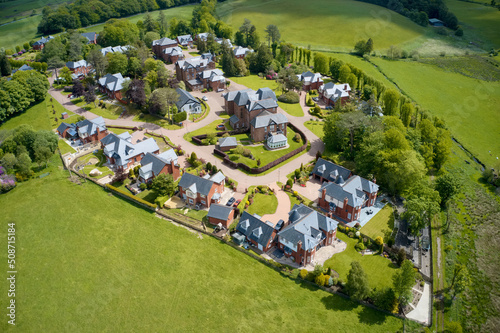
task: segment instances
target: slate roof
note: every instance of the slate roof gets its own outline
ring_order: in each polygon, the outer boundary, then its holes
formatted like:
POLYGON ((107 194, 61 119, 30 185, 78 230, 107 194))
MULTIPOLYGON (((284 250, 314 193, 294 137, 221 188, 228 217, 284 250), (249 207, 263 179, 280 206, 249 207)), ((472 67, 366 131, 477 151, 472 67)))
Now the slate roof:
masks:
POLYGON ((179 44, 183 45, 187 45, 189 42, 193 42, 192 36, 190 35, 180 35, 182 36, 177 36, 177 40, 179 44))
POLYGON ((211 58, 200 56, 196 57, 195 57, 184 60, 178 60, 176 64, 180 68, 183 70, 186 70, 190 68, 194 68, 194 69, 207 67, 210 62, 211 62, 211 58))
POLYGON ((93 32, 88 32, 86 33, 81 33, 80 35, 88 40, 87 44, 91 43, 92 42, 97 39, 98 35, 97 33, 93 32))
POLYGON ((200 33, 196 35, 196 39, 199 40, 206 41, 208 39, 209 33, 210 32, 203 32, 205 33, 200 33))
POLYGON ((224 175, 221 171, 219 171, 214 175, 212 176, 208 179, 218 184, 220 184, 224 181, 226 177, 224 175))
POLYGON ((99 79, 99 85, 100 85, 106 88, 111 91, 115 92, 116 91, 120 91, 123 87, 123 83, 130 79, 127 77, 123 77, 121 73, 117 73, 115 74, 107 74, 103 77, 99 79))
POLYGON ((87 67, 88 65, 88 63, 84 60, 80 60, 80 61, 73 62, 75 61, 69 61, 66 63, 66 67, 68 67, 70 69, 74 69, 82 67, 87 67))
POLYGON ((227 205, 212 204, 209 209, 207 216, 210 217, 222 220, 228 220, 229 216, 233 210, 233 208, 231 207, 225 206, 227 205))
POLYGON ((124 46, 106 47, 101 49, 101 53, 105 56, 108 53, 124 53, 130 49, 132 47, 129 45, 124 46))
POLYGON ((230 40, 228 39, 219 38, 215 38, 215 40, 218 44, 222 45, 223 42, 226 41, 229 47, 232 48, 233 48, 233 46, 230 40))
POLYGON ((163 46, 170 45, 174 45, 174 43, 177 47, 177 41, 175 40, 170 39, 170 38, 165 37, 158 40, 155 40, 152 42, 152 46, 156 45, 163 46))
POLYGON ((329 161, 319 158, 313 170, 313 174, 317 175, 331 182, 337 181, 340 175, 344 180, 348 179, 351 175, 351 171, 341 166, 335 164, 329 161))
POLYGON ((148 152, 141 160, 141 167, 139 170, 139 174, 143 179, 148 179, 154 176, 158 176, 163 168, 172 161, 174 161, 174 165, 178 165, 178 158, 175 153, 174 149, 170 149, 158 155, 148 152))
POLYGON ((176 46, 177 47, 170 47, 163 50, 163 54, 164 53, 171 56, 178 56, 183 55, 182 49, 180 47, 176 46))
POLYGON ((313 73, 310 71, 308 71, 298 75, 297 76, 299 79, 299 81, 307 83, 323 82, 322 78, 320 73, 313 73))
POLYGON ((220 81, 225 82, 225 78, 223 72, 219 69, 214 69, 212 70, 206 70, 201 73, 201 78, 206 79, 208 79, 208 81, 213 82, 220 81))
POLYGON ((63 133, 66 129, 71 128, 75 129, 74 128, 76 127, 75 124, 70 124, 63 122, 57 127, 57 131, 60 133, 63 133))
POLYGON ((240 233, 246 236, 247 239, 250 239, 256 242, 265 248, 268 242, 270 241, 274 231, 274 226, 270 223, 263 222, 259 217, 254 215, 250 215, 248 212, 244 211, 241 216, 238 224, 236 230, 240 233))
POLYGON ((79 137, 82 138, 96 134, 98 129, 102 132, 106 130, 105 122, 103 117, 96 117, 98 118, 91 119, 87 119, 80 121, 76 123, 76 127, 79 137))
POLYGON ((270 145, 271 144, 275 143, 274 144, 282 142, 287 142, 287 137, 284 135, 280 133, 277 134, 273 134, 268 137, 267 141, 270 145))
POLYGON ((128 163, 131 158, 143 154, 152 153, 159 150, 159 148, 156 142, 153 138, 149 138, 143 141, 140 141, 133 145, 130 140, 130 133, 128 136, 124 135, 117 135, 113 133, 110 133, 100 141, 104 147, 104 154, 109 157, 113 157, 117 165, 124 166, 128 163))
POLYGON ((241 55, 245 56, 249 53, 255 52, 253 50, 245 47, 238 46, 232 50, 235 56, 241 56, 241 55))
POLYGON ((306 250, 310 250, 316 247, 321 240, 325 237, 327 233, 336 229, 338 224, 337 221, 322 214, 302 204, 298 205, 295 205, 289 213, 289 220, 290 224, 280 231, 278 234, 279 239, 292 243, 296 248, 299 241, 302 242, 302 247, 306 250))
POLYGON ((235 137, 221 137, 219 140, 219 146, 222 147, 233 147, 237 146, 237 141, 235 137))
POLYGON ((43 45, 54 38, 53 36, 49 36, 47 37, 43 37, 39 40, 33 43, 33 46, 43 45))
POLYGON ((266 110, 265 110, 251 120, 251 125, 255 128, 260 128, 275 124, 287 124, 288 120, 286 116, 280 113, 272 113, 266 110))
POLYGON ((232 115, 229 119, 231 126, 235 127, 233 125, 237 123, 239 120, 238 116, 236 115, 232 115))
POLYGON ((229 92, 224 95, 225 100, 230 101, 234 101, 237 105, 241 106, 246 105, 248 111, 260 109, 264 109, 277 107, 277 99, 275 93, 269 88, 261 88, 256 91, 249 89, 234 91, 229 92))
MULTIPOLYGON (((184 173, 181 178, 179 182, 178 186, 181 187, 185 190, 189 189, 194 193, 199 193, 203 195, 208 196, 209 193, 214 183, 211 179, 205 179, 201 177, 187 173, 184 173)), ((211 198, 206 198, 209 199, 211 198)))
POLYGON ((178 88, 177 87, 176 91, 179 95, 179 100, 175 103, 179 111, 182 107, 187 104, 195 104, 200 105, 200 102, 195 98, 188 92, 185 90, 178 88))
POLYGON ((18 71, 26 71, 33 70, 35 69, 30 66, 26 64, 23 64, 21 67, 16 70, 15 68, 12 72, 12 74, 13 74, 18 71))
POLYGON ((349 93, 351 89, 348 83, 339 84, 335 84, 332 82, 322 85, 319 89, 320 92, 329 99, 335 102, 336 101, 340 98, 345 97, 349 97, 349 93))

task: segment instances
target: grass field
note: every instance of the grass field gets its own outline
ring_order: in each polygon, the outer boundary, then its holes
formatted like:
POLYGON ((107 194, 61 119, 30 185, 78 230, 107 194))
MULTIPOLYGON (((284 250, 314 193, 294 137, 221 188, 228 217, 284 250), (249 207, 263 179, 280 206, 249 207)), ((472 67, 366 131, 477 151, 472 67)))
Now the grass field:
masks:
POLYGON ((394 228, 394 222, 391 218, 393 212, 392 205, 388 204, 380 211, 364 226, 359 230, 364 234, 373 239, 375 239, 380 236, 383 237, 385 242, 386 242, 391 233, 394 228))
POLYGON ((390 61, 377 58, 371 60, 384 71, 386 75, 397 82, 400 88, 415 100, 424 108, 428 110, 433 114, 443 118, 454 136, 468 149, 472 151, 482 162, 491 165, 497 161, 496 157, 500 157, 500 133, 499 126, 500 82, 488 82, 470 78, 456 73, 446 71, 435 66, 409 61, 390 61))
POLYGON ((58 146, 60 150, 62 155, 66 154, 67 153, 74 153, 75 151, 75 149, 74 149, 63 140, 59 140, 58 142, 58 146))
POLYGON ((283 40, 305 47, 311 45, 311 49, 351 51, 355 43, 361 39, 373 38, 375 49, 385 49, 394 44, 398 44, 413 40, 423 34, 425 29, 406 18, 394 12, 378 6, 351 0, 315 0, 305 3, 299 0, 279 0, 270 2, 263 0, 229 0, 218 5, 217 12, 228 24, 232 25, 234 30, 238 29, 246 18, 250 19, 256 27, 263 41, 265 34, 264 29, 269 24, 274 24, 278 26, 283 40))
POLYGON ((50 2, 33 0, 14 0, 0 3, 0 24, 3 24, 7 22, 10 22, 14 19, 18 20, 19 19, 28 16, 32 14, 33 10, 36 10, 36 14, 40 14, 43 7, 48 5, 54 7, 60 4, 68 2, 68 0, 51 0, 50 2))
MULTIPOLYGON (((152 214, 106 192, 90 182, 79 185, 66 181, 67 173, 55 164, 47 177, 23 183, 11 192, 0 196, 3 226, 0 230, 0 246, 7 248, 7 221, 16 223, 16 241, 19 281, 16 287, 16 296, 22 306, 16 327, 12 328, 4 319, 0 324, 1 332, 26 331, 130 331, 143 330, 160 331, 168 327, 178 331, 199 331, 202 324, 203 331, 324 331, 332 329, 348 332, 394 332, 403 328, 401 320, 345 300, 308 285, 287 278, 270 268, 218 241, 204 235, 202 240, 195 234, 157 218, 152 214), (31 209, 21 209, 20 202, 31 209)), ((0 306, 7 308, 7 283, 2 283, 0 306)), ((7 262, 7 250, 0 253, 0 260, 7 262)))
POLYGON ((28 108, 25 112, 18 114, 0 125, 0 130, 8 130, 13 129, 18 126, 22 124, 30 124, 35 130, 44 129, 49 130, 52 128, 47 114, 47 103, 51 103, 49 101, 50 97, 47 97, 45 100, 28 108))
POLYGON ((78 98, 74 99, 73 98, 72 103, 86 110, 104 118, 111 119, 118 119, 123 110, 121 106, 113 104, 106 103, 106 108, 102 108, 98 105, 96 100, 96 104, 92 103, 87 104, 82 97, 78 98))
POLYGON ((305 124, 304 125, 315 134, 318 138, 322 139, 324 135, 323 126, 324 126, 324 122, 318 121, 307 121, 303 123, 305 124))
POLYGON ((253 203, 250 204, 247 210, 248 214, 257 214, 261 216, 268 214, 275 214, 278 204, 277 199, 275 195, 268 195, 260 193, 256 193, 253 199, 253 203))
POLYGON ((334 255, 324 263, 324 267, 330 267, 339 273, 341 279, 346 283, 348 273, 351 267, 351 261, 359 261, 368 278, 368 281, 370 288, 392 287, 392 276, 397 272, 397 266, 395 265, 389 260, 379 255, 366 255, 364 256, 357 252, 354 248, 357 242, 357 240, 350 238, 343 233, 337 231, 337 237, 347 243, 347 248, 342 252, 334 255))

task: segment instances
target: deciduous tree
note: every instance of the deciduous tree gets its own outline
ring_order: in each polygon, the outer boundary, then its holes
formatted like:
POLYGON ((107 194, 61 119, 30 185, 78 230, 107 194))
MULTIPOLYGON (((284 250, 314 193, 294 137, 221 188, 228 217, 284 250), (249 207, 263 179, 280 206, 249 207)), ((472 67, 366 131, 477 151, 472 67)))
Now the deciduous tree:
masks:
POLYGON ((352 261, 351 264, 351 268, 348 274, 347 278, 346 289, 349 295, 354 299, 361 300, 366 298, 369 294, 370 290, 368 282, 367 277, 362 267, 358 261, 352 261))

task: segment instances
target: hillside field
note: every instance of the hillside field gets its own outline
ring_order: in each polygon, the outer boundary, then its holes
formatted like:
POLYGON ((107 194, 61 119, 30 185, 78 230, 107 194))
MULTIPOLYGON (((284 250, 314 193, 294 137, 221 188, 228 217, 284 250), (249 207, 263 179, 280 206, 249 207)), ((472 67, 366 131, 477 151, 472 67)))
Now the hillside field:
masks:
POLYGON ((68 0, 52 0, 48 3, 44 1, 32 0, 14 0, 0 3, 0 24, 3 24, 7 22, 10 22, 14 19, 19 19, 23 17, 26 17, 32 14, 35 9, 37 14, 41 14, 41 11, 44 6, 50 6, 54 7, 60 4, 68 2, 68 0))
POLYGON ((495 157, 500 157, 500 108, 500 81, 488 82, 467 77, 457 73, 446 71, 435 66, 412 61, 391 61, 372 57, 371 61, 381 68, 386 75, 397 83, 399 87, 426 109, 432 113, 443 118, 454 136, 468 149, 472 151, 482 162, 491 165, 497 161, 495 157))
POLYGON ((218 4, 217 10, 218 15, 236 30, 240 27, 246 17, 257 27, 262 41, 265 41, 265 29, 267 25, 274 24, 278 26, 283 40, 305 47, 311 45, 311 49, 327 50, 350 51, 358 40, 372 37, 375 41, 375 49, 386 49, 393 44, 399 44, 413 40, 423 34, 426 29, 398 14, 382 7, 352 0, 314 0, 306 2, 299 0, 278 0, 274 1, 256 0, 229 0, 218 4))
MULTIPOLYGON (((17 330, 46 332, 67 331, 93 332, 100 331, 163 331, 167 326, 178 332, 196 331, 216 332, 294 331, 323 332, 335 327, 336 331, 353 332, 394 332, 403 329, 401 320, 290 279, 225 244, 205 235, 201 239, 198 235, 156 217, 151 213, 113 196, 91 183, 77 185, 67 180, 67 171, 62 170, 57 154, 51 161, 50 176, 23 183, 9 193, 0 196, 2 211, 2 227, 0 231, 0 245, 6 249, 7 222, 16 222, 18 279, 16 297, 18 308, 17 327, 13 328, 5 320, 0 323, 0 331, 9 332, 17 330)), ((7 283, 2 283, 0 305, 4 310, 7 306, 7 283)), ((7 262, 7 251, 3 251, 0 255, 1 262, 7 262)))

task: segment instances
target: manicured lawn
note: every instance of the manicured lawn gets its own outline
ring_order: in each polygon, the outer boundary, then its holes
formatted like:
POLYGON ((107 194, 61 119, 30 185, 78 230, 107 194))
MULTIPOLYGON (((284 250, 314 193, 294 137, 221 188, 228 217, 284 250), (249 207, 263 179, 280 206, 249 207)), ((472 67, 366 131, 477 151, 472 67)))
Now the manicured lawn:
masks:
POLYGON ((176 124, 170 124, 170 122, 166 120, 159 118, 149 114, 144 114, 137 112, 133 119, 133 121, 153 123, 166 129, 171 130, 181 129, 182 127, 176 124))
POLYGON ((150 138, 154 138, 160 149, 160 152, 163 152, 171 148, 167 145, 164 140, 155 136, 149 135, 150 134, 145 134, 146 137, 150 138))
POLYGON ((49 120, 47 110, 47 102, 50 98, 48 96, 46 100, 34 105, 29 108, 24 112, 16 115, 0 125, 0 130, 8 130, 13 129, 17 127, 22 124, 29 124, 36 130, 44 129, 50 131, 51 127, 49 120))
POLYGON ((305 47, 310 45, 312 49, 325 49, 351 51, 356 41, 360 39, 373 38, 375 49, 387 49, 390 45, 403 43, 419 37, 426 30, 410 20, 394 12, 375 5, 346 0, 315 0, 309 4, 299 0, 280 0, 271 2, 263 0, 230 0, 217 5, 217 13, 236 31, 243 22, 245 18, 249 18, 256 27, 260 36, 265 36, 264 28, 271 23, 278 26, 283 40, 305 47), (323 26, 335 27, 335 29, 327 29, 317 30, 317 25, 313 24, 311 20, 319 23, 323 26))
POLYGON ((210 112, 210 106, 207 104, 203 104, 203 103, 201 104, 202 112, 199 114, 190 114, 188 119, 194 122, 195 121, 197 122, 202 120, 208 116, 210 112))
POLYGON ((96 104, 92 103, 88 104, 80 97, 72 100, 74 104, 86 110, 104 118, 111 119, 117 119, 123 111, 122 106, 113 104, 106 103, 106 108, 100 108, 96 100, 96 104))
POLYGON ((261 216, 268 214, 274 214, 276 211, 278 203, 277 199, 275 195, 268 195, 260 193, 256 193, 253 199, 253 203, 250 204, 247 210, 249 214, 257 214, 261 216))
POLYGON ((79 159, 79 164, 89 162, 91 158, 96 158, 99 162, 96 163, 92 165, 88 165, 83 168, 83 172, 89 176, 98 179, 102 178, 108 175, 112 175, 114 173, 107 167, 102 165, 106 164, 106 159, 104 155, 102 150, 100 150, 96 153, 93 153, 86 155, 79 159), (90 173, 93 169, 97 169, 103 174, 96 176, 91 176, 90 173))
POLYGON ((395 80, 402 89, 419 103, 423 108, 444 119, 453 136, 467 148, 473 152, 482 162, 491 166, 497 161, 496 156, 500 157, 500 132, 498 128, 498 105, 500 105, 500 82, 489 82, 476 80, 457 73, 449 72, 432 65, 409 61, 389 61, 378 58, 371 59, 391 78, 395 80))
POLYGON ((50 95, 46 100, 47 109, 50 121, 52 128, 57 128, 61 122, 65 122, 70 124, 78 122, 78 115, 68 110, 61 105, 57 100, 53 99, 50 102, 50 95), (70 116, 66 119, 61 119, 61 115, 64 111, 70 116), (53 113, 54 109, 56 112, 55 114, 53 113), (57 122, 56 120, 57 117, 57 122))
POLYGON ((291 193, 289 192, 284 192, 289 196, 290 202, 290 210, 292 209, 294 205, 300 205, 301 202, 291 193))
POLYGON ((376 214, 367 224, 360 229, 360 231, 368 236, 373 239, 377 238, 379 236, 383 237, 385 241, 392 232, 394 228, 394 222, 391 218, 393 214, 393 209, 390 204, 386 204, 383 209, 376 214))
POLYGON ((60 139, 58 142, 58 146, 60 150, 62 155, 66 154, 67 153, 74 153, 75 151, 71 146, 67 144, 65 140, 60 139))
MULTIPOLYGON (((251 76, 237 77, 231 77, 230 79, 235 82, 246 86, 254 90, 257 90, 261 88, 267 87, 273 90, 277 97, 282 93, 278 87, 278 83, 274 80, 267 80, 256 75, 249 75, 251 76)), ((290 104, 278 102, 279 107, 291 115, 294 116, 300 117, 304 115, 303 111, 299 103, 295 104, 290 104)))
POLYGON ((308 129, 321 139, 323 138, 324 134, 323 128, 324 122, 320 121, 308 121, 304 122, 304 124, 308 129))
POLYGON ((133 130, 132 129, 128 129, 114 128, 107 127, 108 131, 112 132, 118 135, 123 133, 126 132, 130 132, 128 133, 133 134, 133 130))
POLYGON ((198 135, 214 133, 219 132, 216 128, 216 126, 223 123, 223 120, 219 119, 220 120, 216 120, 210 124, 191 132, 189 132, 184 135, 184 139, 188 141, 190 141, 193 136, 197 136, 198 135))
MULTIPOLYGON (((169 326, 177 331, 199 331, 201 322, 205 331, 232 331, 236 329, 246 331, 324 331, 332 329, 348 332, 394 332, 403 328, 401 320, 289 279, 246 255, 206 235, 201 239, 195 234, 157 218, 153 214, 107 192, 89 182, 78 185, 67 180, 67 173, 58 164, 53 167, 49 176, 20 184, 16 189, 0 196, 3 220, 16 222, 19 267, 22 271, 22 283, 16 284, 17 298, 23 300, 22 321, 23 329, 29 331, 64 331, 79 330, 88 332, 142 330, 146 322, 151 331, 160 331, 169 326), (214 308, 232 310, 219 312, 214 317, 214 308), (21 203, 31 209, 23 209, 16 203, 21 203)), ((7 227, 0 228, 0 246, 7 248, 7 227)), ((3 320, 0 327, 3 332, 15 331, 3 320)), ((0 253, 0 260, 7 262, 7 251, 0 253)), ((7 307, 8 298, 2 297, 0 301, 2 307, 7 307)), ((6 292, 7 285, 3 284, 2 291, 6 292)))
POLYGON ((209 211, 205 210, 198 210, 192 209, 182 208, 180 209, 171 209, 167 210, 170 212, 174 212, 201 221, 205 218, 209 211))
POLYGON ((339 273, 341 279, 346 283, 348 273, 351 267, 351 261, 359 261, 367 275, 370 288, 379 288, 392 286, 392 277, 396 272, 397 266, 391 263, 391 261, 379 255, 366 255, 364 256, 357 252, 354 248, 357 242, 357 240, 350 238, 343 233, 337 231, 337 237, 347 243, 347 248, 343 252, 336 254, 325 262, 324 267, 330 267, 339 273))

